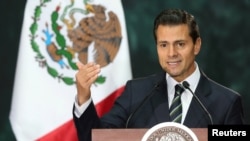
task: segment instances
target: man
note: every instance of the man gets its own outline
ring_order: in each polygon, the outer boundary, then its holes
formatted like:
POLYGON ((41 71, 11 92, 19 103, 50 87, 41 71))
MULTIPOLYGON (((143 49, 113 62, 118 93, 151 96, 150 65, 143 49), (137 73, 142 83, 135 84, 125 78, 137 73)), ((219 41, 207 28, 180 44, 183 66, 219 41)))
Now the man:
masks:
POLYGON ((110 112, 100 118, 98 117, 93 103, 91 97, 90 87, 97 77, 100 70, 100 66, 93 63, 89 63, 85 65, 77 63, 79 70, 76 75, 77 87, 77 97, 74 108, 74 120, 77 130, 79 139, 83 141, 91 140, 91 128, 149 128, 159 123, 163 122, 172 121, 170 115, 170 107, 174 97, 174 89, 176 84, 181 84, 184 91, 181 95, 182 113, 179 117, 181 123, 191 128, 198 128, 207 127, 208 124, 243 124, 243 109, 240 95, 232 90, 221 85, 208 78, 199 67, 195 60, 196 55, 198 55, 201 48, 201 39, 198 26, 193 16, 185 11, 177 9, 169 9, 161 12, 156 18, 154 22, 154 34, 159 62, 163 71, 153 75, 128 81, 123 93, 116 101, 110 112), (191 93, 194 92, 197 98, 191 93))

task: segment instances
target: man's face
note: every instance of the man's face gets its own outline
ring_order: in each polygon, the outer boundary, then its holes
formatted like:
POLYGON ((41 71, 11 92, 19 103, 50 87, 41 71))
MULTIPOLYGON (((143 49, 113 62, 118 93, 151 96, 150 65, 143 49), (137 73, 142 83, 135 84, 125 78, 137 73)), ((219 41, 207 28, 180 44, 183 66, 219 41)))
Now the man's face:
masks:
POLYGON ((162 68, 171 76, 177 81, 180 82, 182 81, 195 71, 195 66, 194 62, 195 60, 195 56, 199 53, 201 45, 201 40, 199 37, 194 44, 191 37, 189 34, 189 30, 187 25, 183 24, 179 25, 171 25, 173 26, 165 25, 160 25, 157 30, 156 32, 157 40, 157 50, 158 54, 159 62, 162 68))

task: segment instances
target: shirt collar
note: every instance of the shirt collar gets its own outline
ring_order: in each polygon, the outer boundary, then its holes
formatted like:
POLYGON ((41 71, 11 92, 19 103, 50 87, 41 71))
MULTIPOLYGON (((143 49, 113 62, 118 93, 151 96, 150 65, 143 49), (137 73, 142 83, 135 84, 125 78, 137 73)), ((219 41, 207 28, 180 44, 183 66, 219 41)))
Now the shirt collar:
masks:
MULTIPOLYGON (((200 77, 201 74, 200 73, 198 64, 195 62, 196 69, 195 70, 191 75, 186 78, 186 79, 179 83, 182 83, 183 81, 187 81, 190 85, 190 89, 193 91, 195 91, 196 88, 198 84, 200 77)), ((178 82, 174 79, 167 73, 166 76, 167 86, 168 90, 170 93, 170 94, 174 93, 174 88, 177 83, 178 85, 178 82)))

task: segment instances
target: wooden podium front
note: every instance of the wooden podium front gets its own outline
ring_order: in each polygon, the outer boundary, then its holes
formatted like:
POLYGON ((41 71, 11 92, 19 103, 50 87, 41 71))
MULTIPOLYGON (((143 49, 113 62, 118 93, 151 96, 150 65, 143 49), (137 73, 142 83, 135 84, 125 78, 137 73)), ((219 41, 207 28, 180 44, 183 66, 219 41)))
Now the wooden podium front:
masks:
MULTIPOLYGON (((149 129, 93 129, 92 132, 92 141, 141 141, 142 138, 147 131, 149 129)), ((208 133, 207 128, 191 128, 191 129, 196 135, 199 141, 207 141, 208 139, 208 133)))

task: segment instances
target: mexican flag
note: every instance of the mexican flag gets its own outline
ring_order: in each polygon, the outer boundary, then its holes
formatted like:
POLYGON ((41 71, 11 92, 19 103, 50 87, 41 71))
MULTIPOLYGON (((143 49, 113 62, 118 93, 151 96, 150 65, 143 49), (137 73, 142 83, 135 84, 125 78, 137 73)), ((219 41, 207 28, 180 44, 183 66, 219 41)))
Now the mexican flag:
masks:
POLYGON ((131 79, 132 77, 125 21, 121 0, 27 0, 23 23, 17 62, 12 102, 10 116, 11 125, 18 141, 29 141, 33 140, 46 141, 76 141, 77 137, 72 117, 72 110, 76 95, 75 76, 77 69, 76 62, 80 61, 84 64, 88 62, 95 62, 101 65, 101 72, 98 78, 92 86, 92 97, 97 109, 99 116, 101 116, 110 109, 114 101, 121 93, 127 80, 131 79))

